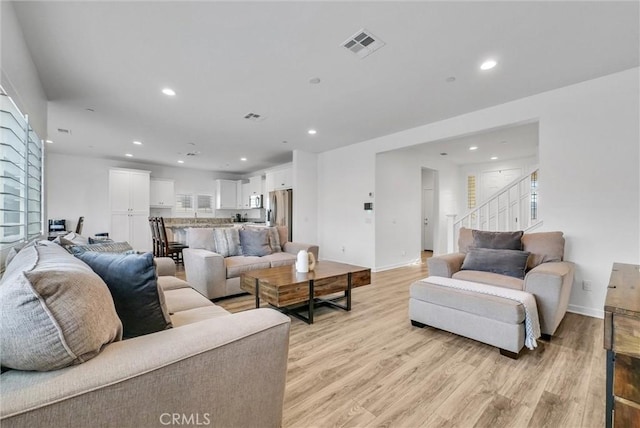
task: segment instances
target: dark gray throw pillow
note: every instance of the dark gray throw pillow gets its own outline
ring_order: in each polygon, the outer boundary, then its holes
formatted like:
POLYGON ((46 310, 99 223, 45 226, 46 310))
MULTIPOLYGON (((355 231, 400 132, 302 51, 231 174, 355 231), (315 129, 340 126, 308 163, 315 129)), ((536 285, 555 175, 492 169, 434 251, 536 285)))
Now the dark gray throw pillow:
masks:
POLYGON ((111 293, 115 306, 116 311, 123 325, 123 338, 130 338, 163 330, 172 327, 168 313, 163 308, 164 295, 158 285, 153 257, 152 253, 136 254, 124 254, 86 251, 75 255, 91 267, 103 280, 107 285, 111 293))
POLYGON ((473 246, 477 248, 501 249, 514 250, 522 250, 523 246, 522 241, 523 231, 505 232, 495 232, 474 230, 472 231, 473 239, 473 246))
POLYGON ((259 256, 259 257, 268 255, 272 253, 272 249, 270 245, 269 237, 269 233, 267 229, 246 229, 239 231, 240 237, 240 242, 244 256, 259 256))
POLYGON ((466 255, 461 270, 471 270, 489 272, 505 275, 521 279, 524 279, 528 258, 530 253, 525 251, 515 250, 488 249, 486 248, 471 248, 466 255))

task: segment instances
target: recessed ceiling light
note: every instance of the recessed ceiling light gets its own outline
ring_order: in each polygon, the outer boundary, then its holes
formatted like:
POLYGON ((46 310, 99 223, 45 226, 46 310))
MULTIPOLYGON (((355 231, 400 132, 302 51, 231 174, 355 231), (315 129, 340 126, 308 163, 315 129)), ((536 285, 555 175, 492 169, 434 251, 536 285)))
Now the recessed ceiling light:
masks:
POLYGON ((129 153, 126 153, 125 156, 128 157, 133 157, 133 155, 129 153))
POLYGON ((133 141, 133 144, 136 145, 142 145, 142 142, 138 141, 133 141))
POLYGON ((184 164, 184 160, 178 160, 177 163, 184 164))
POLYGON ((314 129, 309 129, 308 132, 308 134, 313 135, 314 135, 318 132, 314 129))
POLYGON ((247 158, 246 157, 243 157, 239 159, 244 162, 245 161, 247 161, 247 158))
POLYGON ((440 155, 442 156, 446 156, 449 154, 445 152, 441 152, 440 155))
POLYGON ((489 159, 494 160, 498 160, 498 157, 497 156, 493 156, 489 159))
POLYGON ((313 77, 315 78, 311 78, 309 81, 310 84, 319 84, 321 81, 321 79, 317 77, 313 77))
POLYGON ((470 151, 474 151, 478 149, 478 147, 476 146, 473 146, 469 147, 469 149, 470 151))
POLYGON ((163 90, 162 88, 162 93, 168 96, 175 96, 176 94, 174 90, 170 88, 164 88, 163 90))
POLYGON ((288 144, 288 141, 287 140, 283 140, 282 143, 284 144, 288 144))
POLYGON ((493 68, 497 65, 497 62, 496 61, 492 59, 488 59, 481 64, 480 69, 483 70, 489 70, 493 68))
POLYGON ((49 144, 52 144, 54 142, 51 140, 46 140, 45 142, 49 144))

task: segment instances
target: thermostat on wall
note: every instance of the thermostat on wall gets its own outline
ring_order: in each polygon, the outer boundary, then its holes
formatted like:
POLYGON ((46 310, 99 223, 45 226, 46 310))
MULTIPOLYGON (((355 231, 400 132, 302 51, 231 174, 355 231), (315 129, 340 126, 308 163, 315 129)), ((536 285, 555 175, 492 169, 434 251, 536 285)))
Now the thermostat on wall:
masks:
POLYGON ((364 205, 364 210, 370 211, 373 210, 373 203, 369 202, 365 202, 364 205))

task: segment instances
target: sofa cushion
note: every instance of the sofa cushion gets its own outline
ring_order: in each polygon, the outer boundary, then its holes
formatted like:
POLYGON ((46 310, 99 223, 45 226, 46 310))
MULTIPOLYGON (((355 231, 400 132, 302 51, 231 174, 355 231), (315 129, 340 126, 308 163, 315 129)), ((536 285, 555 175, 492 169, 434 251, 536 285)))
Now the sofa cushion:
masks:
POLYGON ((214 306, 212 302, 192 288, 181 288, 179 289, 166 290, 165 294, 166 302, 169 313, 172 315, 179 312, 195 308, 214 306))
POLYGON ((452 275, 452 278, 485 284, 504 287, 522 291, 524 288, 524 280, 510 276, 490 272, 471 270, 461 270, 452 275))
POLYGON ((497 232, 474 230, 472 231, 473 239, 473 247, 478 248, 498 249, 507 250, 522 250, 522 241, 523 231, 505 232, 497 232))
POLYGON ((239 277, 242 273, 254 270, 261 269, 270 268, 271 264, 269 260, 264 260, 264 257, 244 256, 232 256, 224 259, 227 273, 227 278, 232 278, 239 277))
POLYGON ((281 247, 285 247, 284 246, 285 243, 289 242, 288 235, 289 234, 287 226, 276 226, 276 228, 278 232, 279 240, 281 247))
POLYGON ((128 242, 105 242, 101 243, 69 246, 68 251, 77 256, 82 253, 87 251, 91 252, 120 253, 133 252, 133 248, 131 246, 128 242))
POLYGON ((240 243, 239 232, 238 228, 213 228, 216 251, 214 251, 224 257, 235 256, 242 256, 242 248, 240 243))
POLYGON ((294 265, 297 259, 296 255, 284 252, 275 253, 262 257, 262 260, 270 262, 270 267, 277 267, 281 266, 294 265))
POLYGON ((524 234, 522 238, 523 245, 523 249, 531 253, 529 258, 527 268, 531 269, 543 263, 550 262, 558 262, 563 260, 565 241, 563 236, 563 232, 538 232, 524 234))
POLYGON ((76 259, 55 243, 43 241, 19 252, 8 267, 0 283, 0 343, 2 366, 20 370, 49 371, 84 362, 96 356, 106 344, 122 338, 122 324, 116 312, 112 298, 107 287, 100 277, 81 261, 76 259))
POLYGON ((182 288, 190 288, 190 285, 185 281, 174 276, 158 276, 157 281, 160 288, 164 291, 182 288))
POLYGON ((272 253, 272 250, 269 241, 269 232, 265 229, 244 229, 239 231, 240 243, 242 247, 243 255, 248 256, 255 256, 260 257, 268 255, 272 253))
POLYGON ((186 228, 186 244, 189 248, 198 249, 205 249, 209 251, 216 252, 215 242, 214 237, 214 228, 186 228))
POLYGON ((199 307, 185 310, 177 312, 171 315, 172 323, 174 327, 190 324, 204 320, 229 315, 229 312, 218 306, 212 304, 211 306, 199 307))
POLYGON ((485 294, 442 286, 429 283, 428 279, 425 281, 420 281, 413 283, 410 287, 410 297, 419 300, 473 314, 498 321, 513 324, 519 324, 524 322, 524 308, 522 304, 513 300, 485 294))
POLYGON ((163 330, 171 327, 171 321, 165 304, 163 291, 158 285, 152 253, 138 254, 119 254, 85 251, 76 256, 86 263, 104 280, 112 294, 116 310, 123 324, 123 337, 128 338, 135 337, 163 330))
POLYGON ((500 274, 522 279, 524 278, 529 253, 524 251, 501 249, 477 248, 470 248, 464 259, 461 270, 471 270, 489 272, 500 274))

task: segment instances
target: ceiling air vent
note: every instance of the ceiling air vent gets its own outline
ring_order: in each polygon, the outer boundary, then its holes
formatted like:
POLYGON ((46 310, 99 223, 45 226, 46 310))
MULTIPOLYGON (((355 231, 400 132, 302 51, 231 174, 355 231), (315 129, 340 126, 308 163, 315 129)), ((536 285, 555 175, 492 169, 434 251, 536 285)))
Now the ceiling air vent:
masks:
POLYGON ((250 112, 245 115, 244 118, 245 119, 255 122, 260 122, 265 120, 267 118, 264 116, 256 113, 250 112))
POLYGON ((194 152, 190 152, 186 153, 186 156, 192 156, 190 157, 197 156, 202 153, 199 151, 192 151, 194 152))
POLYGON ((59 128, 56 130, 60 133, 69 134, 71 134, 71 131, 69 129, 59 128))
POLYGON ((362 59, 366 57, 372 53, 385 45, 385 43, 366 29, 362 29, 342 43, 342 46, 349 50, 362 59))

